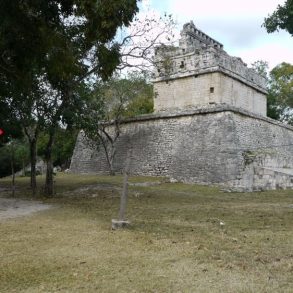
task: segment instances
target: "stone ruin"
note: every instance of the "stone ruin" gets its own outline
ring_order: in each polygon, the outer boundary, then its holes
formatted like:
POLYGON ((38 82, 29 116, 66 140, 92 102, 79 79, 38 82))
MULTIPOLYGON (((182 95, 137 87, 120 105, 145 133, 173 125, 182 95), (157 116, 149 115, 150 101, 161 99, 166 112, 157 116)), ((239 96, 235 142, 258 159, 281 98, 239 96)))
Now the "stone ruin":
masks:
POLYGON ((246 64, 239 58, 229 56, 223 49, 223 45, 213 39, 196 28, 192 21, 184 25, 179 43, 179 47, 161 46, 156 48, 155 55, 156 68, 154 84, 155 92, 154 107, 157 112, 189 109, 216 104, 226 104, 241 108, 260 115, 266 116, 266 82, 265 77, 259 75, 252 68, 248 68, 246 64))
MULTIPOLYGON (((121 125, 121 134, 117 143, 117 152, 113 166, 117 172, 122 172, 128 149, 132 149, 130 170, 133 175, 162 176, 182 182, 219 185, 231 190, 242 191, 250 191, 293 187, 293 128, 266 117, 266 80, 249 67, 239 58, 230 56, 223 50, 223 45, 198 29, 191 21, 183 26, 179 46, 159 46, 155 51, 154 105, 155 113, 124 120, 121 125)), ((76 173, 109 173, 103 150, 97 151, 81 131, 77 140, 71 164, 70 171, 76 173)))

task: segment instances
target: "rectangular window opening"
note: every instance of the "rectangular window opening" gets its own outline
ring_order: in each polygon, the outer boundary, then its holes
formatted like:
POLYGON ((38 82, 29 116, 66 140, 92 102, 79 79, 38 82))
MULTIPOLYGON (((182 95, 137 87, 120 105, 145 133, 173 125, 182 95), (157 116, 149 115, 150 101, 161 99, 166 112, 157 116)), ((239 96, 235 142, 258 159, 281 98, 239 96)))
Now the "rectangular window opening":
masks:
POLYGON ((210 93, 214 93, 214 87, 210 87, 210 93))

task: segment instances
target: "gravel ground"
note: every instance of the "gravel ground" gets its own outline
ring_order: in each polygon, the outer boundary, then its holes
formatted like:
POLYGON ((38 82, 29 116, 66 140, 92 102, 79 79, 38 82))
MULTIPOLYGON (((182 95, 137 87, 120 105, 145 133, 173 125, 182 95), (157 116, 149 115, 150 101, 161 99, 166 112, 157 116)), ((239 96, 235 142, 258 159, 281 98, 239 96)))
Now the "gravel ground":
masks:
POLYGON ((30 200, 15 199, 1 198, 0 196, 0 221, 1 221, 18 217, 30 215, 30 214, 41 211, 46 210, 52 207, 51 205, 41 203, 41 202, 30 200))

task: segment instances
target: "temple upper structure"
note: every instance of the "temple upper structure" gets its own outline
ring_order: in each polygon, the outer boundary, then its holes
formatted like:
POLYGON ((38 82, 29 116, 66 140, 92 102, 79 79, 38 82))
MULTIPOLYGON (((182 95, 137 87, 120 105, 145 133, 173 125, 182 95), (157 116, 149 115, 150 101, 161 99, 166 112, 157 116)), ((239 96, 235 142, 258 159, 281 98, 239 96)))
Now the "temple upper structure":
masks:
POLYGON ((240 58, 229 56, 223 49, 223 45, 196 28, 192 21, 183 26, 179 43, 179 47, 171 46, 161 46, 156 48, 155 53, 155 61, 156 67, 154 83, 154 88, 155 94, 154 103, 155 111, 158 112, 184 110, 217 104, 225 104, 233 106, 261 115, 266 116, 266 109, 267 105, 266 98, 266 79, 244 63, 240 58))

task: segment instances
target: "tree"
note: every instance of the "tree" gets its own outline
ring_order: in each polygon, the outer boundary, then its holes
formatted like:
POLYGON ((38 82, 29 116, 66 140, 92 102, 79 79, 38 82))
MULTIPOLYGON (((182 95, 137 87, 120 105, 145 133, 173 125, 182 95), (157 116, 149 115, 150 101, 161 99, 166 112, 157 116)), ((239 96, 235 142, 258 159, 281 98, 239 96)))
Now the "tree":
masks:
POLYGON ((32 100, 28 104, 34 107, 38 105, 43 111, 42 124, 32 118, 31 123, 34 131, 33 140, 34 144, 41 126, 47 131, 49 136, 46 148, 47 171, 46 178, 46 194, 53 195, 53 189, 52 147, 54 143, 55 132, 65 112, 73 108, 71 104, 78 105, 83 103, 75 103, 76 99, 83 98, 78 93, 80 85, 87 79, 105 79, 109 77, 120 62, 120 46, 114 39, 118 28, 129 25, 138 9, 136 0, 124 0, 120 1, 112 0, 105 1, 87 0, 73 0, 63 1, 59 0, 25 1, 18 1, 2 0, 0 8, 0 49, 1 53, 0 66, 1 83, 8 89, 5 93, 1 93, 1 97, 10 99, 6 104, 10 109, 13 105, 19 109, 18 114, 34 113, 33 107, 27 113, 27 106, 24 111, 21 101, 32 100))
MULTIPOLYGON (((55 142, 53 146, 52 153, 53 166, 60 166, 63 170, 69 168, 70 163, 78 131, 77 129, 69 128, 65 129, 58 126, 55 137, 55 142)), ((42 132, 39 137, 37 146, 38 152, 38 156, 42 157, 45 161, 45 156, 46 146, 49 138, 47 132, 42 132)))
POLYGON ((253 63, 252 68, 267 79, 267 88, 268 92, 267 99, 267 116, 273 119, 281 121, 286 123, 293 124, 293 115, 292 111, 293 105, 293 65, 284 62, 278 65, 269 72, 268 63, 264 61, 260 60, 253 63))
POLYGON ((293 0, 286 0, 286 2, 282 5, 278 5, 277 9, 270 15, 266 18, 265 18, 263 26, 265 27, 268 33, 271 33, 279 30, 280 29, 286 30, 288 32, 293 36, 293 0))
MULTIPOLYGON (((4 101, 0 99, 0 128, 1 128, 5 131, 4 135, 0 136, 0 147, 6 144, 11 138, 18 139, 22 137, 23 136, 22 129, 21 125, 20 125, 19 121, 15 120, 13 116, 14 115, 11 115, 10 109, 6 103, 4 103, 4 101)), ((1 89, 1 84, 0 87, 1 89)))
POLYGON ((171 15, 164 14, 163 16, 159 16, 151 11, 147 11, 140 16, 137 16, 128 28, 124 29, 119 35, 123 36, 118 39, 121 50, 120 49, 121 59, 117 69, 121 70, 128 69, 136 71, 140 70, 143 74, 147 71, 152 71, 154 64, 154 56, 155 48, 162 45, 171 44, 175 42, 173 30, 176 24, 171 15))
POLYGON ((268 100, 268 114, 271 117, 293 125, 293 115, 292 111, 293 105, 293 65, 283 62, 271 70, 270 75, 269 89, 268 100))
POLYGON ((11 175, 12 180, 11 184, 12 194, 13 197, 15 194, 15 173, 23 167, 23 172, 25 164, 28 162, 28 151, 27 146, 24 140, 16 139, 9 136, 7 140, 6 144, 0 147, 0 177, 5 177, 3 176, 11 175))
POLYGON ((153 112, 153 86, 147 82, 147 75, 143 75, 133 72, 126 78, 113 77, 113 78, 99 86, 98 90, 96 93, 95 97, 103 103, 103 113, 100 113, 99 119, 103 121, 97 122, 98 120, 93 112, 89 112, 90 114, 87 125, 83 125, 82 128, 87 136, 93 143, 93 145, 101 146, 104 150, 109 169, 110 175, 115 175, 115 171, 113 165, 117 149, 117 142, 121 132, 121 123, 123 119, 153 112))
POLYGON ((259 60, 255 61, 255 62, 251 64, 251 67, 260 75, 264 77, 268 80, 268 72, 269 68, 268 63, 267 61, 259 60))
POLYGON ((21 163, 22 175, 23 176, 25 176, 26 166, 29 162, 29 148, 27 142, 23 140, 21 142, 20 139, 16 145, 15 152, 15 154, 16 162, 21 163))

